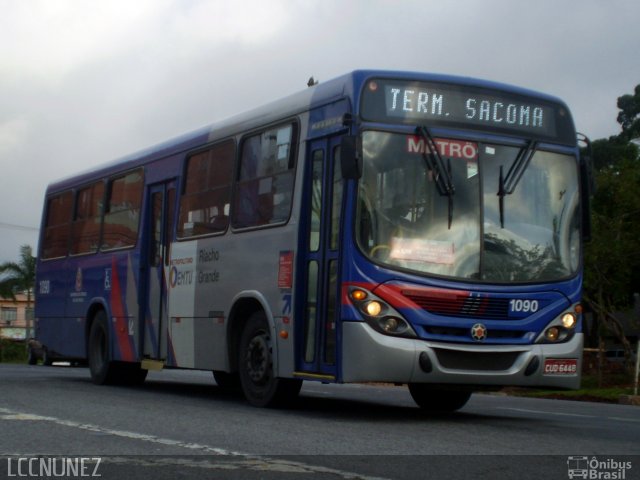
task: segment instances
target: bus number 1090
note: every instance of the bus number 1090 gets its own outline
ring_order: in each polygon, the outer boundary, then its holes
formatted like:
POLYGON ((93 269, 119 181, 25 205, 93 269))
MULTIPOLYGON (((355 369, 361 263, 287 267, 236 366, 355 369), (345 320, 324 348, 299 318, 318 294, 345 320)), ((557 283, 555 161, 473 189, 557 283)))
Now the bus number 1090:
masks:
POLYGON ((536 313, 539 309, 539 300, 519 299, 512 299, 509 303, 509 313, 536 313))

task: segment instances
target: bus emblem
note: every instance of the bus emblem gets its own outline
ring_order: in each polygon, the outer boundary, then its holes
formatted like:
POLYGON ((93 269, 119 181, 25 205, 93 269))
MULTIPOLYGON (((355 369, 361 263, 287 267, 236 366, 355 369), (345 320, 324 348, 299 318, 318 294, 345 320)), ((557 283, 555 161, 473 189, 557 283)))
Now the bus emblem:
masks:
POLYGON ((487 336, 487 332, 488 333, 486 328, 483 324, 477 323, 478 324, 474 324, 471 328, 471 336, 473 340, 480 342, 485 340, 487 336))

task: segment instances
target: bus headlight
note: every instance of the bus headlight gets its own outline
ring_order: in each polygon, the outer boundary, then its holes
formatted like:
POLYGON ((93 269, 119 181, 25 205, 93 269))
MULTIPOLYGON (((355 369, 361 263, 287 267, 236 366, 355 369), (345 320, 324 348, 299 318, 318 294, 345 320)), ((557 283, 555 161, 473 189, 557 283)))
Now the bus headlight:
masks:
POLYGON ((574 336, 578 324, 578 320, 581 309, 580 305, 578 303, 571 311, 565 311, 548 324, 544 331, 538 336, 535 343, 559 343, 568 341, 574 336))
POLYGON ((409 323, 396 310, 383 300, 369 292, 357 287, 352 287, 349 292, 349 296, 351 300, 368 324, 377 331, 382 334, 407 337, 416 337, 417 335, 409 323))
POLYGON ((555 342, 559 339, 560 335, 560 329, 557 327, 551 327, 546 330, 545 335, 546 339, 551 342, 555 342))
POLYGON ((390 333, 397 331, 400 324, 399 320, 393 317, 389 317, 382 319, 380 322, 381 327, 387 332, 392 332, 390 333))
POLYGON ((563 326, 568 329, 572 329, 576 326, 577 322, 575 315, 571 313, 565 313, 562 317, 561 321, 563 326))
POLYGON ((414 336, 413 331, 407 321, 401 318, 397 317, 385 317, 378 321, 380 326, 387 334, 402 335, 410 332, 412 337, 414 336))
POLYGON ((368 315, 373 317, 378 316, 382 312, 383 308, 382 304, 379 302, 374 300, 366 304, 365 309, 368 315))

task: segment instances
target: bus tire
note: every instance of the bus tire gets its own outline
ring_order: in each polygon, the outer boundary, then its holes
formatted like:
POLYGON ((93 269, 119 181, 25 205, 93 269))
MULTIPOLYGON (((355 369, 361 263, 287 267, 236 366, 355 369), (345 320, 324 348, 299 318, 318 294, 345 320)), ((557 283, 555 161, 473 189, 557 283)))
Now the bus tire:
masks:
POLYGON ((274 376, 272 342, 269 325, 264 312, 254 312, 245 325, 240 338, 239 355, 239 374, 241 386, 246 399, 251 405, 259 407, 270 407, 281 406, 295 399, 299 392, 302 384, 302 380, 278 378, 274 376))
POLYGON ((97 312, 91 325, 88 340, 88 361, 91 378, 94 384, 101 385, 111 384, 115 382, 117 366, 111 361, 109 351, 109 334, 107 316, 103 310, 97 312))
POLYGON ((467 390, 439 388, 434 387, 428 384, 410 383, 408 386, 410 394, 418 406, 426 411, 444 413, 457 411, 465 405, 471 396, 472 392, 467 390))

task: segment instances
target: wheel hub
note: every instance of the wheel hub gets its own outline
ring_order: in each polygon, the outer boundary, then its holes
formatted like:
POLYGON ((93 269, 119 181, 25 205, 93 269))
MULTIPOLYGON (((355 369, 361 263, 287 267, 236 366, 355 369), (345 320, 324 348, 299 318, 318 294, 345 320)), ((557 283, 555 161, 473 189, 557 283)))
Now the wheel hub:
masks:
POLYGON ((269 348, 267 339, 265 335, 259 335, 252 338, 248 346, 247 355, 247 371, 251 380, 255 383, 263 383, 267 380, 269 369, 269 348))

